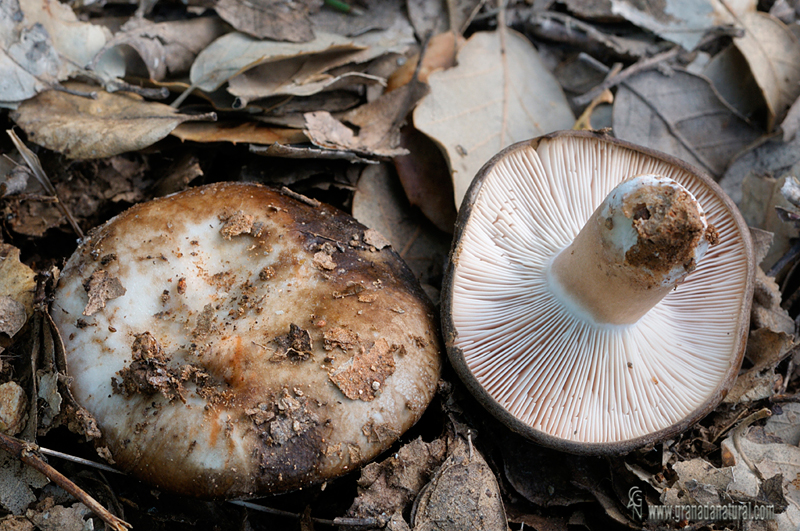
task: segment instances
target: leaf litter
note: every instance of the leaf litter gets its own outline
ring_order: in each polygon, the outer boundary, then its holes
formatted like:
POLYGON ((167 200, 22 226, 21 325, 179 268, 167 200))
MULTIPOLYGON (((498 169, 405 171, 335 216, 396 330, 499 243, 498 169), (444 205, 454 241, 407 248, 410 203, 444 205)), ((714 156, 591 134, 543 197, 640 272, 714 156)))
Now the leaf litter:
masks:
MULTIPOLYGON (((326 529, 338 524, 353 529, 458 529, 477 521, 485 528, 598 529, 641 527, 629 504, 631 487, 640 489, 648 505, 674 503, 770 505, 776 511, 770 527, 753 522, 748 529, 795 530, 800 522, 797 498, 800 372, 795 323, 800 313, 800 194, 792 179, 799 176, 800 47, 792 30, 798 19, 790 1, 666 0, 643 8, 634 0, 509 2, 503 9, 482 1, 299 2, 277 15, 284 2, 145 3, 138 10, 115 3, 60 4, 49 0, 6 1, 0 10, 0 105, 5 126, 26 140, 0 141, 0 202, 4 221, 0 252, 0 428, 25 443, 0 458, 0 529, 92 529, 107 507, 142 529, 326 529), (417 426, 388 453, 352 476, 259 503, 282 507, 283 512, 183 499, 140 486, 124 476, 101 476, 85 464, 52 458, 52 464, 81 487, 56 495, 46 479, 58 477, 35 460, 43 475, 21 461, 24 445, 47 445, 82 458, 109 457, 93 419, 74 402, 66 382, 58 338, 47 324, 46 301, 77 236, 133 204, 204 182, 256 179, 347 210, 372 229, 362 243, 377 247, 391 245, 409 264, 433 300, 437 300, 459 201, 476 170, 503 146, 555 130, 611 123, 611 134, 676 155, 714 175, 755 228, 759 261, 746 360, 737 383, 717 410, 673 440, 606 461, 544 450, 509 432, 473 401, 457 379, 445 372, 437 399, 417 426)), ((122 291, 98 271, 87 288, 97 308, 122 291)), ((726 529, 727 522, 711 521, 703 529, 726 529)), ((325 254, 315 264, 327 272, 325 254)))

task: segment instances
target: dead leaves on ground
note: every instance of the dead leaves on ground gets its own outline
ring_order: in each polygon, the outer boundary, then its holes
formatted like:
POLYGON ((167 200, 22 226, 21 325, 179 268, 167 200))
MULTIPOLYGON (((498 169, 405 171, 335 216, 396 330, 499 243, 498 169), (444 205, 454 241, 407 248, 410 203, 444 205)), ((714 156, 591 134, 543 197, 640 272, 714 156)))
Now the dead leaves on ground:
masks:
MULTIPOLYGON (((779 0, 770 14, 757 11, 754 0, 665 1, 647 6, 634 0, 509 2, 501 13, 481 0, 358 1, 336 8, 321 0, 244 2, 239 0, 190 1, 169 11, 147 1, 128 19, 101 17, 111 4, 68 4, 45 0, 10 0, 0 11, 0 105, 38 150, 55 185, 43 188, 18 157, 0 161, 3 235, 19 240, 27 263, 54 264, 64 259, 36 248, 42 238, 64 239, 66 206, 85 230, 128 204, 180 190, 195 179, 247 179, 283 186, 348 209, 405 258, 432 298, 436 300, 459 202, 478 169, 496 152, 514 142, 573 126, 576 116, 621 138, 674 154, 713 175, 740 206, 748 222, 774 234, 757 276, 747 363, 719 410, 676 440, 611 464, 534 450, 512 436, 499 442, 433 433, 429 440, 413 440, 381 463, 365 467, 350 517, 388 516, 385 529, 434 529, 443 512, 473 522, 479 513, 489 529, 509 521, 544 529, 638 525, 626 507, 630 486, 645 488, 648 503, 747 501, 789 505, 776 519, 780 530, 797 525, 797 410, 793 404, 800 382, 800 360, 793 337, 800 308, 800 206, 785 189, 800 172, 800 46, 793 30, 797 16, 779 0), (775 413, 764 427, 743 428, 742 419, 766 403, 775 413), (508 504, 506 517, 502 513, 499 491, 508 504)), ((33 319, 33 270, 19 262, 19 249, 0 242, 0 394, 6 395, 0 421, 5 430, 46 431, 59 424, 71 401, 54 367, 54 341, 49 335, 45 364, 18 377, 5 349, 18 345, 33 319)), ((42 529, 47 515, 65 514, 67 525, 85 525, 83 506, 34 504, 44 481, 10 460, 0 460, 0 507, 42 529)), ((97 432, 76 413, 70 424, 88 434, 97 432)), ((477 406, 471 418, 477 426, 486 415, 477 406)), ((311 529, 314 520, 307 513, 302 528, 311 529)), ((483 433, 503 430, 488 422, 483 433)))

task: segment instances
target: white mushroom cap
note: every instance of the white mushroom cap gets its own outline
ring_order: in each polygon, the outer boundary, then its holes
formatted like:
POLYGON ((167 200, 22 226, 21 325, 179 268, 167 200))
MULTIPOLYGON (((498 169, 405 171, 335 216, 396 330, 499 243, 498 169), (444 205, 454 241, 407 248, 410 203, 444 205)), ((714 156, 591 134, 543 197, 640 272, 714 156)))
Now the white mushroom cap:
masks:
POLYGON ((257 185, 222 183, 198 188, 133 207, 97 229, 75 252, 63 271, 51 312, 64 340, 71 389, 77 401, 96 418, 105 443, 118 467, 165 490, 205 497, 222 498, 253 496, 295 489, 343 474, 383 451, 419 418, 433 396, 440 369, 439 346, 433 310, 407 266, 388 246, 378 250, 372 232, 348 216, 326 205, 310 205, 257 185))
POLYGON ((720 401, 734 381, 743 356, 752 290, 754 263, 748 229, 732 203, 710 179, 688 165, 672 157, 592 133, 562 132, 510 147, 491 160, 477 176, 461 208, 451 260, 444 283, 442 315, 448 352, 457 372, 483 404, 515 430, 552 447, 579 453, 619 453, 677 433, 709 412, 720 401), (710 247, 694 272, 643 316, 628 324, 603 324, 574 311, 555 294, 546 271, 555 256, 570 245, 610 191, 629 178, 643 174, 660 176, 681 184, 701 204, 708 222, 718 232, 718 243, 710 247))

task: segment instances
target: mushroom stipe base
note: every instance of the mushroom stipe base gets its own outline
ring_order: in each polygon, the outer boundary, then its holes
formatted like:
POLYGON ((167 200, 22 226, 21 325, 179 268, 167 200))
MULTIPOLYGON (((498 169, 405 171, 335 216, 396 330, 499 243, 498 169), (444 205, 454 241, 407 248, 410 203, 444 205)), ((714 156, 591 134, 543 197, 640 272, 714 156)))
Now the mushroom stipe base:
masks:
MULTIPOLYGON (((755 265, 749 230, 734 204, 708 176, 674 157, 612 138, 602 133, 563 131, 510 146, 491 159, 476 176, 461 206, 442 292, 442 321, 448 355, 459 376, 488 410, 514 430, 548 447, 579 454, 619 454, 674 436, 704 417, 722 400, 734 382, 746 347, 755 265), (615 320, 596 319, 602 312, 575 311, 556 296, 558 287, 548 283, 548 269, 554 258, 574 241, 600 204, 617 185, 639 175, 652 175, 676 182, 697 199, 711 228, 702 239, 710 245, 696 265, 686 260, 688 275, 664 296, 657 296, 642 314, 615 320)), ((605 289, 602 274, 587 298, 625 307, 624 290, 605 289)))

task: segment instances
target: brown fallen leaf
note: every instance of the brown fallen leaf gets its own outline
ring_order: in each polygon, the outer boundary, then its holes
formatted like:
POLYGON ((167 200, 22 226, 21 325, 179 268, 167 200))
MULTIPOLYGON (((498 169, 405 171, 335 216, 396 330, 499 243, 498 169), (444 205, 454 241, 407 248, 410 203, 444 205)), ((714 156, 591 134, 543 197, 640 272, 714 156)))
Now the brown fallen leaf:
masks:
POLYGON ((789 28, 779 20, 765 13, 755 12, 739 16, 737 22, 743 26, 745 33, 743 37, 734 39, 734 44, 745 58, 766 102, 769 111, 767 129, 772 130, 775 124, 783 120, 789 108, 800 95, 800 41, 789 28))
POLYGON ((23 428, 27 419, 28 407, 27 409, 28 402, 25 390, 13 381, 8 381, 0 385, 0 432, 13 436, 20 432, 23 428))
POLYGON ((386 164, 366 166, 361 175, 353 198, 352 215, 362 223, 378 231, 392 243, 392 247, 403 257, 422 284, 438 284, 450 245, 450 236, 446 233, 440 232, 416 212, 411 209, 402 188, 386 164))
POLYGON ((458 66, 432 73, 429 78, 430 91, 414 109, 414 123, 417 128, 430 137, 442 147, 448 160, 454 184, 456 206, 460 205, 462 199, 473 178, 483 164, 503 148, 515 142, 526 140, 555 130, 571 128, 574 122, 574 117, 561 89, 526 37, 509 29, 495 32, 476 32, 458 52, 458 66))
MULTIPOLYGON (((8 298, 16 302, 23 311, 23 314, 29 317, 33 314, 33 303, 36 284, 34 271, 26 265, 20 262, 20 250, 10 244, 0 243, 0 296, 8 298)), ((4 326, 0 325, 0 331, 4 326)))
POLYGON ((107 157, 147 147, 168 135, 176 127, 185 121, 214 119, 215 115, 183 115, 168 105, 145 101, 133 95, 118 93, 112 94, 83 83, 71 82, 66 84, 70 89, 85 92, 96 91, 97 100, 58 91, 48 91, 22 103, 11 116, 26 133, 30 140, 49 149, 63 153, 70 159, 90 159, 107 157))
POLYGON ((178 126, 170 134, 184 141, 203 142, 201 143, 213 142, 248 143, 266 145, 277 143, 284 144, 296 144, 309 141, 301 130, 273 127, 255 122, 188 122, 178 126))
POLYGON ((439 149, 431 139, 411 126, 406 124, 400 131, 400 146, 408 150, 409 154, 393 157, 394 166, 409 202, 420 209, 425 216, 440 230, 452 234, 457 214, 453 196, 453 184, 447 163, 439 149))
POLYGON ((223 20, 229 23, 238 30, 261 39, 296 42, 306 42, 314 39, 314 33, 308 16, 310 12, 315 11, 321 7, 323 0, 301 0, 290 2, 286 2, 282 0, 262 0, 255 2, 251 2, 240 0, 216 0, 214 8, 223 20))
POLYGON ((669 77, 656 70, 643 72, 626 81, 618 88, 613 109, 613 122, 614 132, 617 137, 669 153, 702 168, 717 177, 723 173, 734 156, 762 136, 759 130, 745 121, 733 108, 721 100, 707 79, 675 68, 669 77))
POLYGON ((423 94, 425 87, 418 83, 412 83, 385 94, 378 99, 349 111, 343 115, 341 119, 359 127, 358 134, 325 111, 305 113, 306 125, 305 133, 314 144, 320 147, 338 150, 349 150, 366 156, 391 157, 407 154, 407 150, 399 146, 399 130, 408 112, 423 94))
POLYGON ((394 71, 387 81, 386 93, 394 90, 410 82, 416 71, 418 81, 426 83, 431 73, 435 71, 449 68, 455 65, 456 55, 465 42, 462 36, 453 32, 445 32, 431 37, 425 49, 418 72, 417 67, 419 63, 419 52, 394 71))

